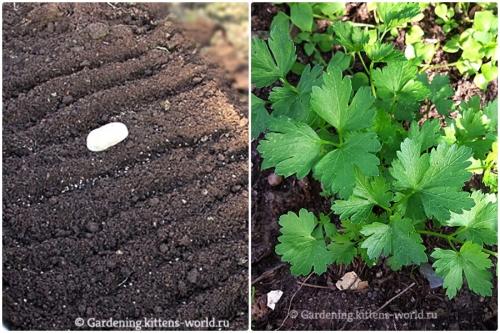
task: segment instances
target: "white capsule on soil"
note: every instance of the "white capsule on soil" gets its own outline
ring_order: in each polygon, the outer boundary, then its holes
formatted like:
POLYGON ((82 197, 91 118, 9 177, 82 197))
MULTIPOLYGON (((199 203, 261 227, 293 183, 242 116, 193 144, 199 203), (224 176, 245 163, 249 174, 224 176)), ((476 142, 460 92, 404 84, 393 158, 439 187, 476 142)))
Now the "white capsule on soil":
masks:
POLYGON ((103 151, 117 144, 125 139, 128 135, 128 130, 125 124, 118 122, 112 122, 93 130, 88 134, 86 142, 87 147, 90 151, 97 152, 103 151))

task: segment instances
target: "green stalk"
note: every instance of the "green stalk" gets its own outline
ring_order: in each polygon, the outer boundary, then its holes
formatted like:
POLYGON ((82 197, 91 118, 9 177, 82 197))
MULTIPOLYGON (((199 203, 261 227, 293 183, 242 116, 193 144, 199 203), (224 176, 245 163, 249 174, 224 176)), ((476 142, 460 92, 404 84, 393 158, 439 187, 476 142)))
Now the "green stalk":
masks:
POLYGON ((384 37, 385 37, 386 33, 390 30, 387 30, 385 27, 384 30, 379 39, 380 42, 382 42, 384 37))
POLYGON ((288 81, 286 78, 280 78, 280 80, 284 85, 289 87, 291 89, 296 93, 298 93, 299 92, 297 88, 290 83, 288 81))
POLYGON ((360 51, 359 51, 356 53, 360 59, 363 66, 368 76, 370 77, 370 73, 364 61, 360 51))
POLYGON ((371 76, 371 72, 373 68, 373 63, 374 62, 370 63, 370 71, 368 68, 365 63, 363 58, 360 52, 355 53, 357 54, 368 76, 371 89, 372 93, 373 96, 376 97, 376 93, 375 88, 373 84, 371 76))
POLYGON ((449 239, 449 236, 445 234, 440 233, 432 231, 424 230, 417 230, 418 233, 428 235, 445 239, 449 239))
POLYGON ((374 85, 372 79, 371 74, 373 70, 373 62, 371 62, 370 65, 370 67, 369 80, 372 93, 375 98, 377 97, 374 85))
POLYGON ((316 45, 315 46, 315 52, 317 53, 317 57, 318 59, 324 67, 327 67, 328 65, 324 59, 323 58, 320 51, 316 45))
MULTIPOLYGON (((451 235, 448 235, 436 232, 424 230, 417 230, 417 233, 422 234, 428 235, 440 238, 445 239, 449 242, 453 249, 455 250, 453 245, 452 242, 463 244, 464 242, 456 238, 451 235)), ((482 251, 493 256, 497 257, 498 255, 496 252, 483 248, 482 251)))
POLYGON ((483 249, 483 253, 484 252, 491 255, 495 257, 498 257, 498 254, 496 252, 486 249, 483 248, 482 251, 483 249))
POLYGON ((332 145, 336 147, 338 147, 341 145, 327 140, 320 139, 319 141, 321 144, 328 145, 332 145))
POLYGON ((338 129, 339 142, 341 146, 343 143, 343 139, 342 132, 339 130, 338 129))
POLYGON ((446 68, 455 66, 458 62, 452 62, 454 63, 438 64, 432 65, 428 64, 424 65, 423 66, 420 71, 421 72, 428 70, 432 70, 437 69, 446 68))
POLYGON ((375 28, 376 26, 371 24, 361 23, 355 22, 351 22, 351 25, 358 27, 362 27, 375 28))

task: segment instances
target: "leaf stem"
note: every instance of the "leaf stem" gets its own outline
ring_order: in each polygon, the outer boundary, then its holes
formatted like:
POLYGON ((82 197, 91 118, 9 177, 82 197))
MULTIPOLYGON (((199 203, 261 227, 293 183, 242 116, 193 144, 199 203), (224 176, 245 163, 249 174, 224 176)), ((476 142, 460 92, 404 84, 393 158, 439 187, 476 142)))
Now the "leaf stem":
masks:
POLYGON ((495 257, 499 257, 498 256, 497 252, 495 252, 484 248, 482 249, 483 251, 484 252, 491 255, 495 257))
POLYGON ((370 73, 364 61, 360 51, 356 52, 356 53, 360 59, 363 66, 368 76, 370 76, 370 73))
POLYGON ((382 42, 384 37, 385 37, 386 33, 390 30, 387 30, 387 28, 384 28, 383 32, 380 37, 379 40, 381 42, 382 42))
POLYGON ((456 237, 456 235, 460 234, 464 229, 459 228, 459 229, 456 230, 456 231, 449 235, 449 237, 456 237))
POLYGON ((373 62, 370 63, 370 71, 368 68, 365 63, 360 51, 358 51, 357 54, 366 72, 369 79, 371 90, 374 97, 376 97, 375 87, 374 87, 371 76, 371 71, 373 67, 373 62))
POLYGON ((449 238, 449 236, 441 233, 425 230, 417 230, 418 233, 428 235, 437 237, 447 239, 449 238))
POLYGON ((325 67, 329 66, 328 65, 322 56, 321 51, 319 50, 317 46, 315 46, 315 52, 317 60, 319 60, 320 63, 325 67))
MULTIPOLYGON (((454 247, 452 243, 453 242, 463 244, 464 242, 452 236, 454 234, 448 235, 446 235, 441 233, 425 230, 417 230, 417 233, 422 234, 428 235, 440 238, 445 239, 449 242, 452 247, 453 249, 454 247)), ((482 251, 493 256, 497 257, 499 255, 495 252, 484 248, 482 248, 482 251)))
POLYGON ((289 87, 291 89, 296 93, 298 93, 298 89, 290 83, 288 81, 286 78, 280 78, 280 80, 284 85, 289 87))
POLYGON ((372 78, 371 74, 373 70, 373 62, 371 62, 370 65, 370 72, 368 76, 369 76, 369 80, 372 93, 375 98, 377 97, 375 89, 372 78))
POLYGON ((351 24, 352 25, 358 27, 362 27, 375 28, 376 26, 371 24, 363 23, 354 22, 350 22, 351 24))
POLYGON ((452 241, 450 237, 448 237, 447 240, 451 248, 455 251, 456 251, 455 245, 452 241))
POLYGON ((439 64, 431 65, 429 64, 423 65, 422 69, 419 71, 422 72, 428 70, 432 70, 437 69, 446 68, 454 66, 459 62, 453 62, 451 63, 439 64))
POLYGON ((321 139, 318 141, 322 144, 327 145, 332 145, 336 147, 338 147, 341 145, 337 143, 336 143, 326 140, 321 139))

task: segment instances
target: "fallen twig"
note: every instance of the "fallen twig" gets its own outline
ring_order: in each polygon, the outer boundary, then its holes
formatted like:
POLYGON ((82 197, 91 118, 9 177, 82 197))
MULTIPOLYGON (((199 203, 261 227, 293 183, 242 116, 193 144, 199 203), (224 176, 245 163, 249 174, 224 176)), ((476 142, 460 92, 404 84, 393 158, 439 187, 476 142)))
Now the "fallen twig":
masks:
POLYGON ((385 303, 379 308, 374 312, 376 313, 380 311, 386 307, 388 305, 394 300, 399 297, 414 286, 416 283, 414 282, 411 284, 402 291, 393 297, 385 303))
POLYGON ((281 324, 276 330, 277 331, 281 329, 288 318, 289 317, 292 304, 293 301, 297 293, 301 290, 304 285, 305 282, 311 277, 313 273, 311 272, 305 279, 305 280, 301 282, 300 286, 294 293, 291 298, 289 302, 289 307, 288 305, 287 313, 284 319, 281 324))
POLYGON ((275 271, 285 266, 286 264, 284 263, 282 263, 264 272, 250 283, 252 283, 252 285, 268 277, 275 271))
MULTIPOLYGON (((377 313, 383 309, 387 306, 393 301, 402 295, 410 289, 417 283, 414 282, 411 284, 399 293, 393 297, 383 304, 383 305, 373 312, 371 313, 377 313)), ((363 320, 364 322, 364 319, 363 319, 359 321, 351 328, 349 329, 353 330, 356 329, 363 320)), ((344 330, 345 326, 350 322, 346 322, 342 327, 340 330, 344 330)))
POLYGON ((325 286, 310 284, 303 282, 302 285, 306 287, 316 288, 320 289, 337 290, 334 286, 325 286))

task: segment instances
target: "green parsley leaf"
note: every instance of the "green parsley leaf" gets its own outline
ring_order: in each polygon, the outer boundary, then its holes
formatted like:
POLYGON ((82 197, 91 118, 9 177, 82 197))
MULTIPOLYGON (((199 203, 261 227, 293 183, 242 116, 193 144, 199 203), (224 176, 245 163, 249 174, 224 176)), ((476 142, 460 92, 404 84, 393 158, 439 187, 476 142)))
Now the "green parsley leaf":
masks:
POLYGON ((337 69, 341 71, 342 72, 348 68, 349 68, 352 58, 348 56, 344 53, 340 51, 337 51, 330 60, 327 67, 327 72, 329 72, 333 69, 337 69))
POLYGON ((385 109, 394 114, 398 120, 410 120, 414 118, 414 113, 419 110, 420 102, 427 98, 430 92, 428 88, 421 82, 416 79, 418 71, 417 67, 409 61, 403 62, 391 62, 386 66, 381 69, 375 69, 372 73, 372 77, 373 83, 377 90, 377 96, 381 98, 382 103, 381 108, 385 109))
POLYGON ((487 118, 488 119, 487 126, 490 132, 494 132, 495 133, 497 132, 498 114, 498 107, 497 98, 494 99, 494 100, 488 103, 485 107, 483 111, 483 113, 487 118))
POLYGON ((377 63, 385 62, 386 63, 394 61, 404 61, 406 60, 403 53, 398 50, 396 50, 392 44, 385 43, 381 43, 377 40, 374 44, 370 44, 365 46, 365 52, 372 62, 377 63))
POLYGON ((439 139, 441 135, 441 127, 438 119, 432 119, 424 122, 422 126, 419 126, 417 122, 413 121, 408 132, 408 138, 414 141, 421 146, 421 152, 425 151, 430 148, 437 145, 439 139))
POLYGON ((420 14, 420 9, 418 3, 399 3, 381 2, 377 4, 377 14, 383 23, 384 29, 389 30, 404 25, 411 21, 414 17, 420 14))
POLYGON ((451 218, 443 224, 450 226, 460 227, 458 235, 456 237, 461 240, 466 240, 471 241, 480 245, 484 244, 491 245, 497 244, 497 213, 496 196, 493 194, 484 194, 479 191, 474 191, 471 196, 475 203, 475 206, 470 210, 464 211, 460 214, 455 213, 451 213, 451 218))
POLYGON ((496 31, 498 27, 498 18, 494 15, 492 11, 477 11, 474 16, 473 25, 474 30, 481 31, 496 31))
POLYGON ((384 178, 380 176, 371 179, 362 175, 361 173, 357 172, 356 177, 356 185, 353 191, 353 195, 347 200, 336 200, 332 206, 332 209, 336 214, 340 216, 341 220, 350 219, 353 223, 361 222, 369 216, 374 206, 378 206, 387 209, 389 208, 392 197, 392 193, 389 191, 389 187, 384 178))
POLYGON ((360 87, 349 104, 352 90, 351 80, 347 77, 342 78, 342 74, 339 69, 333 68, 323 75, 323 85, 320 87, 312 87, 311 104, 313 110, 322 118, 337 129, 338 132, 343 133, 346 131, 353 131, 363 129, 372 125, 374 114, 372 107, 374 100, 368 87, 360 87))
POLYGON ((330 239, 334 239, 332 238, 337 234, 337 230, 335 225, 333 224, 328 216, 322 213, 321 212, 319 220, 319 224, 323 227, 324 235, 330 239))
POLYGON ((401 141, 406 137, 406 130, 400 122, 393 121, 392 115, 384 110, 380 109, 377 109, 374 121, 373 129, 376 133, 382 145, 379 156, 389 165, 396 156, 396 151, 399 149, 401 141))
POLYGON ((356 244, 347 237, 343 235, 338 235, 333 238, 332 242, 328 245, 328 249, 330 252, 334 263, 339 264, 350 264, 353 260, 356 255, 357 255, 357 251, 356 244))
POLYGON ((449 115, 451 111, 453 103, 451 99, 454 93, 449 82, 449 78, 448 75, 437 74, 429 84, 427 74, 424 73, 419 75, 419 80, 430 89, 430 99, 435 106, 439 114, 444 115, 449 115))
POLYGON ((465 275, 469 289, 482 296, 492 296, 492 291, 491 274, 488 270, 492 265, 491 261, 486 253, 482 252, 482 247, 471 242, 467 242, 461 246, 460 253, 452 250, 444 250, 436 247, 430 257, 437 259, 432 266, 436 269, 436 274, 444 279, 443 287, 446 289, 446 295, 451 299, 455 297, 458 290, 463 286, 463 275, 465 275))
POLYGON ((425 215, 429 218, 435 217, 439 221, 447 221, 450 217, 450 211, 459 213, 463 210, 472 208, 473 202, 467 193, 461 190, 463 183, 469 179, 470 173, 465 169, 471 164, 468 160, 471 156, 470 148, 444 144, 440 144, 429 153, 420 154, 422 145, 414 139, 407 138, 401 145, 401 150, 397 152, 398 159, 394 160, 390 172, 395 179, 395 188, 404 193, 398 193, 395 200, 400 202, 406 215, 417 220, 423 219, 425 215))
POLYGON ((309 212, 305 209, 301 209, 298 215, 292 212, 282 215, 279 220, 281 236, 278 237, 279 244, 276 247, 276 253, 281 256, 282 260, 291 264, 291 271, 293 275, 308 275, 313 270, 317 275, 326 272, 327 266, 334 262, 332 255, 327 249, 324 239, 318 239, 313 236, 314 229, 318 226, 318 222, 314 214, 309 212))
POLYGON ((391 254, 392 250, 391 234, 390 233, 391 229, 390 225, 378 222, 375 222, 365 226, 361 230, 362 234, 367 237, 362 243, 360 247, 367 249, 367 254, 370 259, 376 259, 380 257, 380 255, 387 256, 391 254))
POLYGON ((297 87, 286 84, 282 87, 275 87, 270 94, 269 98, 272 103, 273 112, 273 116, 286 116, 295 120, 310 124, 318 117, 311 109, 310 104, 310 99, 312 87, 320 84, 323 71, 321 65, 317 65, 312 68, 308 64, 304 69, 297 87))
POLYGON ((377 222, 367 225, 362 228, 361 233, 367 237, 359 247, 367 249, 367 254, 370 259, 375 259, 382 255, 387 256, 391 255, 389 262, 392 267, 399 268, 404 265, 417 264, 424 262, 428 260, 422 240, 420 236, 416 231, 411 221, 412 220, 395 217, 389 224, 385 224, 377 222))
MULTIPOLYGON (((484 159, 491 147, 491 145, 497 140, 496 131, 496 115, 493 116, 493 123, 483 116, 486 116, 480 108, 480 100, 478 96, 474 96, 468 102, 463 102, 460 106, 460 115, 455 119, 453 127, 450 129, 456 138, 457 143, 469 147, 473 150, 474 157, 478 159, 484 159)), ((488 108, 486 112, 490 113, 491 112, 488 108)))
POLYGON ((498 175, 497 170, 498 170, 497 166, 498 148, 498 142, 494 142, 492 146, 492 150, 490 152, 487 156, 484 162, 485 162, 486 167, 483 174, 483 183, 490 188, 490 192, 498 192, 498 175))
POLYGON ((359 52, 363 50, 364 46, 368 43, 369 39, 369 35, 366 31, 354 26, 349 22, 345 22, 337 21, 333 26, 333 31, 335 32, 336 40, 339 44, 346 48, 347 52, 359 52))
POLYGON ((271 85, 280 78, 285 78, 288 72, 290 71, 296 60, 295 48, 294 44, 289 35, 289 19, 285 14, 280 12, 274 18, 271 26, 270 37, 266 45, 266 42, 257 38, 253 38, 251 47, 252 53, 251 57, 252 61, 252 83, 257 87, 263 87, 271 85))
POLYGON ((447 41, 443 47, 443 51, 450 53, 455 53, 459 51, 460 49, 460 39, 458 35, 457 36, 453 36, 447 41))
POLYGON ((322 3, 317 3, 313 4, 315 11, 318 11, 324 15, 331 19, 336 19, 344 14, 346 9, 344 3, 338 2, 320 2, 322 3))
POLYGON ((267 129, 270 120, 270 116, 265 107, 265 101, 261 99, 253 94, 251 94, 251 115, 252 119, 251 128, 251 136, 252 140, 256 139, 259 135, 267 129))
POLYGON ((361 229, 365 225, 362 223, 353 223, 347 220, 343 220, 342 219, 341 224, 343 231, 343 235, 348 238, 352 240, 359 238, 361 229))
POLYGON ((380 150, 380 144, 377 140, 376 134, 372 132, 363 133, 353 132, 340 147, 326 154, 314 167, 314 176, 322 182, 325 187, 335 193, 339 193, 341 198, 347 198, 352 194, 355 183, 355 168, 357 167, 364 174, 368 176, 375 176, 379 175, 378 166, 380 163, 379 159, 373 154, 380 150))
POLYGON ((290 7, 290 15, 292 23, 296 25, 300 30, 310 32, 312 31, 313 23, 313 15, 312 4, 308 3, 293 3, 289 5, 290 7))
POLYGON ((267 169, 275 166, 275 173, 287 177, 296 174, 298 178, 303 178, 308 174, 316 161, 320 153, 321 144, 321 140, 314 130, 306 124, 294 121, 288 118, 278 117, 269 124, 270 131, 260 143, 257 149, 263 158, 262 169, 267 169))

